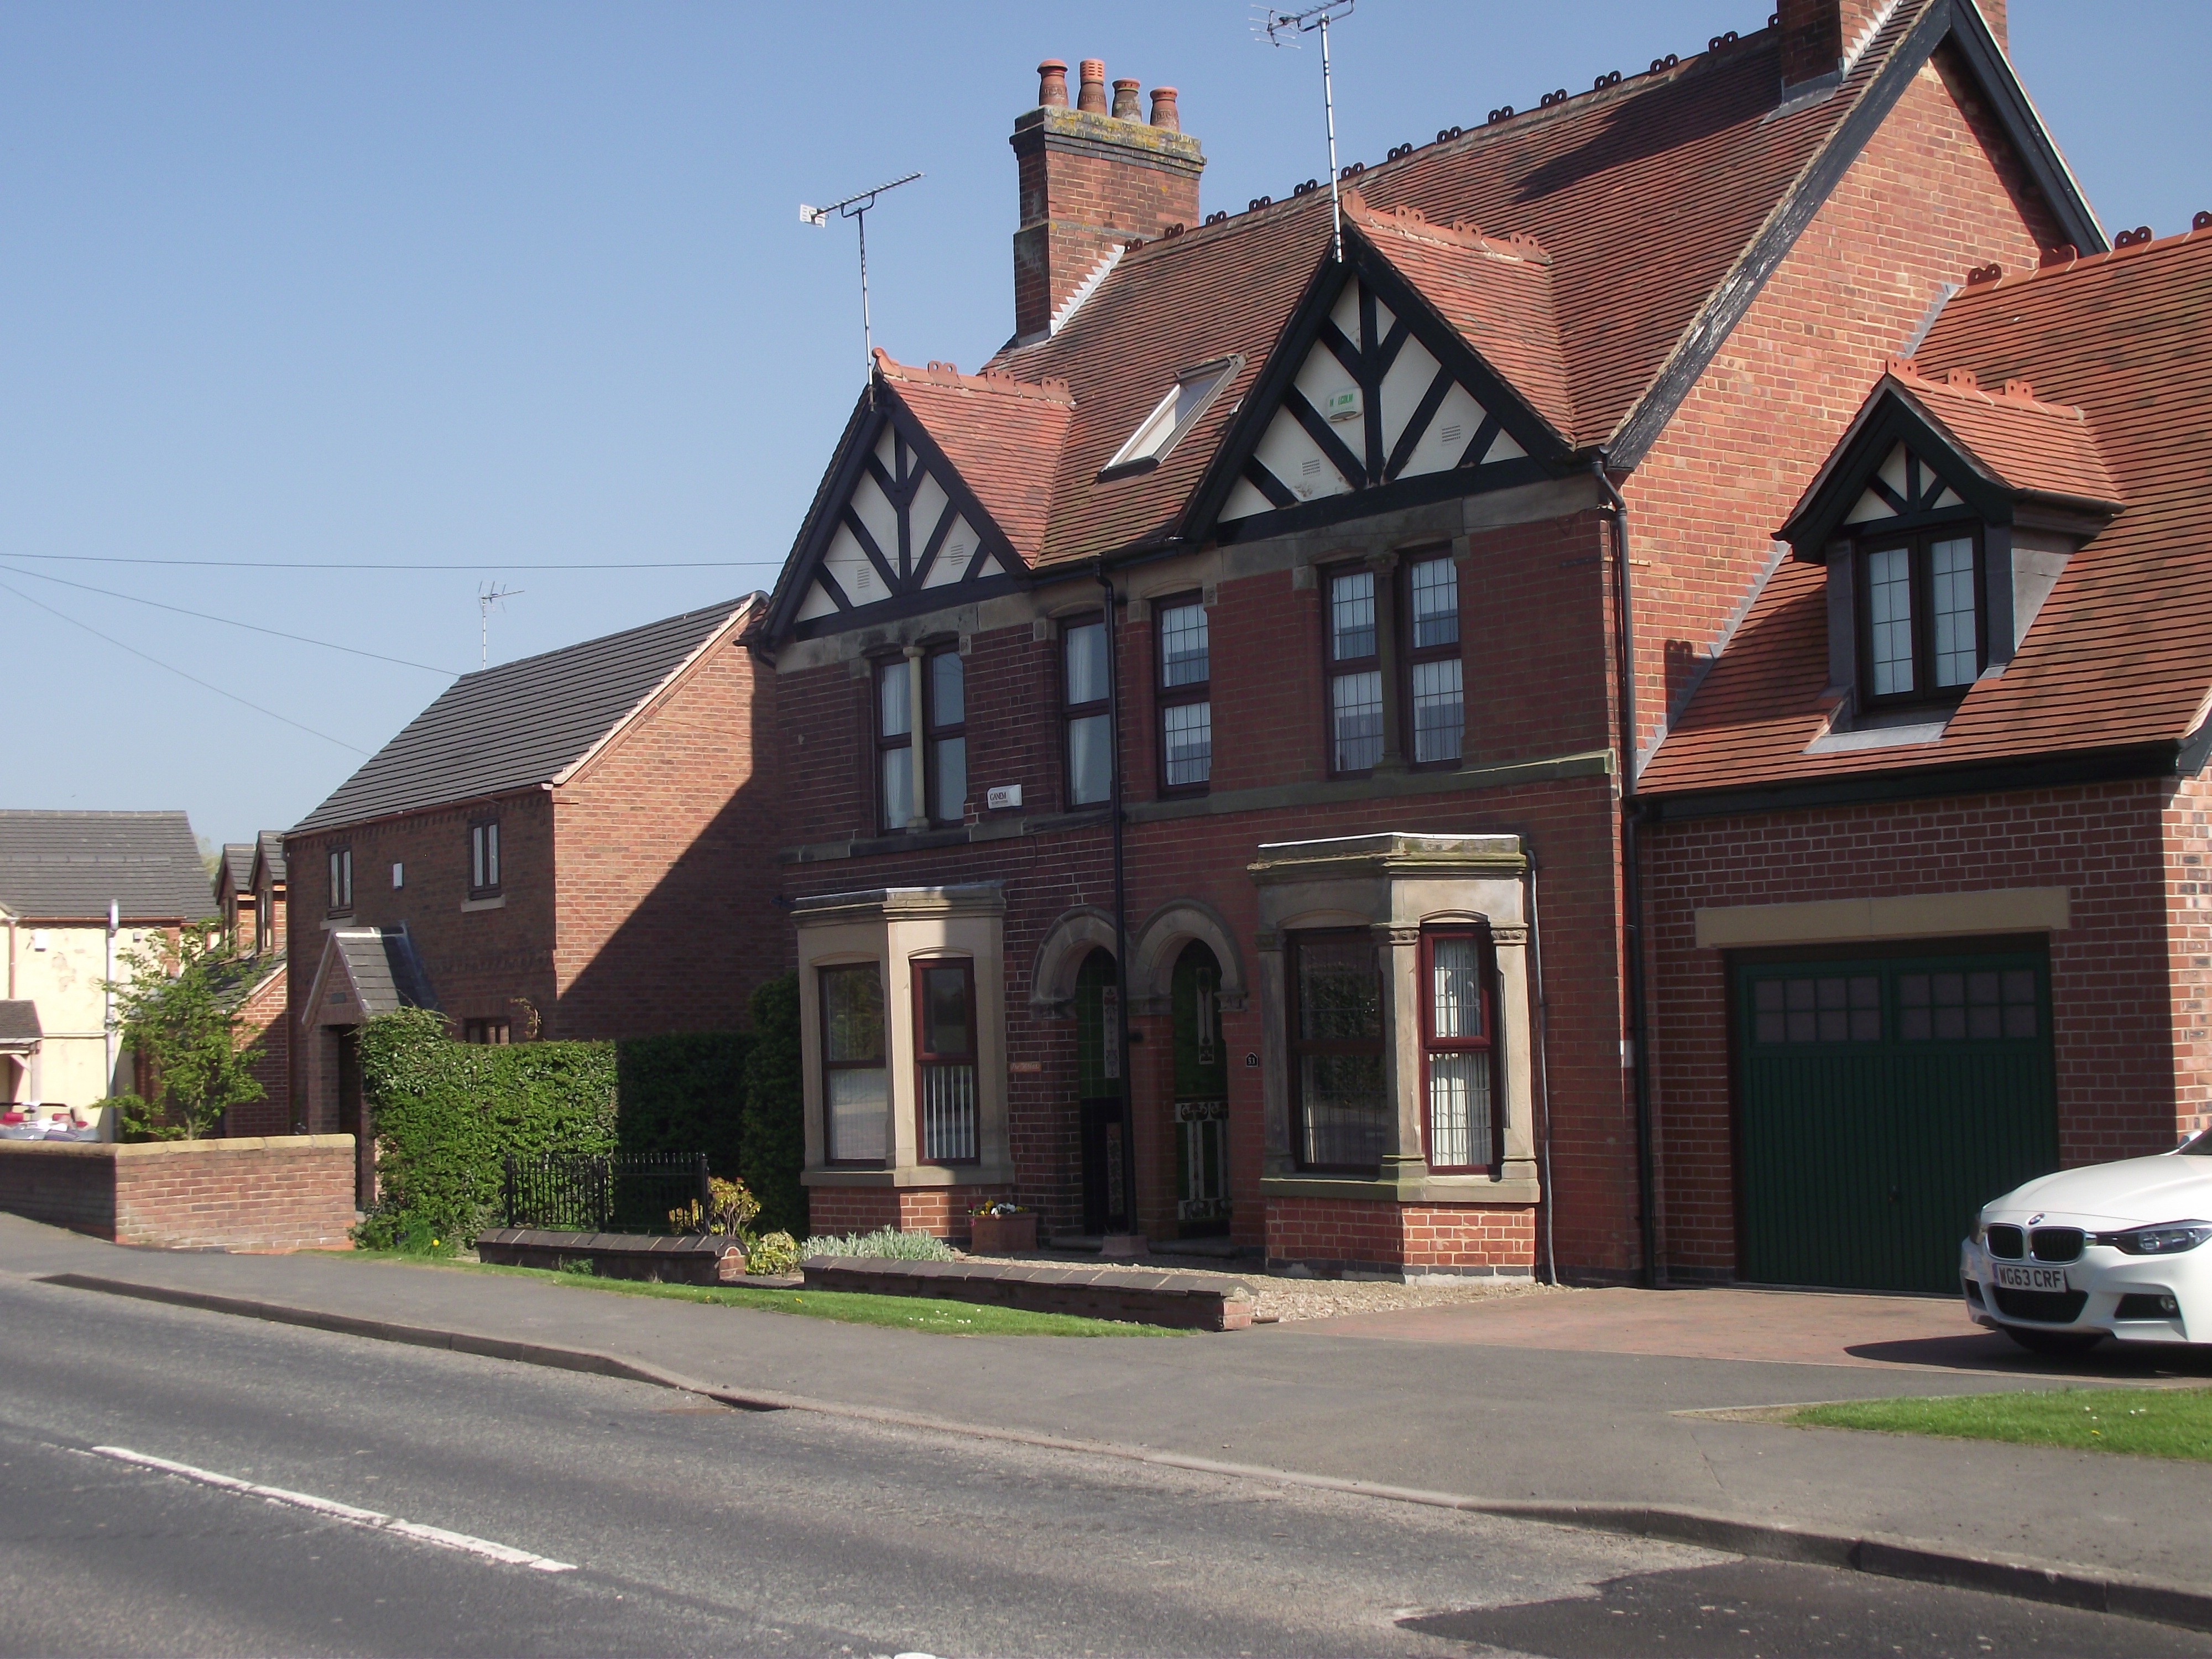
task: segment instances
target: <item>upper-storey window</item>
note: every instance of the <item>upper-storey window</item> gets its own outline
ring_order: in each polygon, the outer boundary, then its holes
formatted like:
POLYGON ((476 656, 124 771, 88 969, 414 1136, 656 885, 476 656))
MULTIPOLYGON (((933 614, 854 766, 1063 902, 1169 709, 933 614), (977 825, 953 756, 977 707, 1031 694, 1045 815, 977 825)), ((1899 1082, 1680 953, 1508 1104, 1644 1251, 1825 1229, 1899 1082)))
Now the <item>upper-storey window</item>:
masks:
POLYGON ((911 680, 904 659, 893 659, 879 665, 877 671, 876 737, 882 827, 888 830, 903 828, 914 814, 914 758, 911 680))
POLYGON ((957 823, 964 821, 967 781, 964 720, 964 662, 955 646, 932 651, 925 660, 927 763, 931 818, 938 823, 957 823))
POLYGON ((270 890, 263 890, 257 897, 257 923, 255 949, 256 954, 267 953, 274 949, 273 933, 273 895, 270 890))
POLYGON ((1463 723, 1462 666, 1460 649, 1458 568, 1449 553, 1413 558, 1407 566, 1407 704, 1411 715, 1412 760, 1416 765, 1455 765, 1462 757, 1463 723))
POLYGON ((1095 617, 1066 624, 1062 635, 1062 685, 1069 805, 1077 806, 1107 802, 1112 793, 1114 763, 1110 724, 1108 645, 1104 620, 1095 617))
POLYGON ((1157 609, 1159 675, 1161 784, 1164 793, 1203 790, 1209 781, 1211 760, 1210 644, 1207 614, 1198 594, 1162 601, 1157 609))
POLYGON ((1231 356, 1183 370, 1174 385, 1097 476, 1103 481, 1152 470, 1185 435, 1245 361, 1241 356, 1231 356))
POLYGON ((350 911, 353 907, 353 850, 348 846, 332 850, 328 856, 328 908, 333 914, 350 911))
POLYGON ((1338 775, 1370 772, 1381 757, 1383 739, 1383 691, 1380 663, 1376 574, 1365 568, 1336 571, 1328 578, 1326 617, 1330 770, 1338 775))
POLYGON ((497 819, 489 819, 471 825, 470 896, 487 896, 498 893, 501 884, 501 866, 500 827, 497 819))
POLYGON ((1889 544, 1861 544, 1856 557, 1860 698, 1869 708, 1916 702, 1954 701, 1974 681, 1986 659, 1980 618, 1983 581, 1978 535, 1954 527, 1889 544))

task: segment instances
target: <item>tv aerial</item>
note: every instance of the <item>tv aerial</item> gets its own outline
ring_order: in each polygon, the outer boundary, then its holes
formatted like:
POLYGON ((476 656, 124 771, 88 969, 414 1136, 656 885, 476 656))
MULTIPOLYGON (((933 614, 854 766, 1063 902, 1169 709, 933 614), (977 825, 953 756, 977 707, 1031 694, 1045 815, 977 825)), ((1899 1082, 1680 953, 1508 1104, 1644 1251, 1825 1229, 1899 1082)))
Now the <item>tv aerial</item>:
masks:
POLYGON ((873 372, 872 347, 866 267, 865 216, 879 196, 924 176, 919 170, 819 208, 802 203, 799 209, 801 223, 825 228, 830 214, 854 221, 858 230, 860 283, 864 336, 864 355, 867 396, 872 399, 873 372))
POLYGON ((512 589, 497 583, 480 584, 477 599, 480 615, 480 671, 488 666, 488 617, 492 610, 495 608, 504 611, 504 599, 522 594, 526 590, 512 589))
POLYGON ((1255 19, 1255 36, 1263 31, 1270 43, 1279 47, 1297 48, 1301 34, 1318 33, 1320 44, 1328 157, 1328 176, 1332 214, 1331 258, 1342 262, 1341 219, 1328 40, 1329 25, 1352 14, 1357 0, 1327 0, 1300 11, 1286 12, 1269 8, 1255 19))

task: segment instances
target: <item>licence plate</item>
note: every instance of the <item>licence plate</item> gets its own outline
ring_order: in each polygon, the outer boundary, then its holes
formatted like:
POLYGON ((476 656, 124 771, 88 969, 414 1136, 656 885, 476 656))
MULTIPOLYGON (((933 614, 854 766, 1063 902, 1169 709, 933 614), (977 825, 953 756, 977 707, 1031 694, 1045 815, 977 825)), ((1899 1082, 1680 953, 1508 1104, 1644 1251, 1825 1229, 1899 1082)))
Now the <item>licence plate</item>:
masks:
POLYGON ((2063 1268, 1994 1264, 1996 1283, 2002 1287, 2038 1291, 2064 1291, 2069 1288, 2063 1268))

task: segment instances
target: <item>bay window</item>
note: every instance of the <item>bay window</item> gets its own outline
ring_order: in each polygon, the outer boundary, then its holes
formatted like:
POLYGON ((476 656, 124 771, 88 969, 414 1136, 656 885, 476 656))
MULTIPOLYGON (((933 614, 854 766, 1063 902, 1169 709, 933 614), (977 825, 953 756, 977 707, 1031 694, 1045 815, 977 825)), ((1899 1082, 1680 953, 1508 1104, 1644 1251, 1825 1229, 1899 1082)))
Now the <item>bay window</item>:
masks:
POLYGON ((978 1159, 978 1101, 973 963, 964 959, 920 959, 913 963, 919 1142, 922 1161, 933 1164, 970 1163, 978 1159))
POLYGON ((884 1009, 882 978, 877 963, 824 967, 819 972, 827 1158, 838 1164, 881 1164, 889 1158, 890 1148, 884 1009))
POLYGON ((1211 757, 1210 649, 1207 614, 1198 595, 1161 602, 1157 610, 1159 678, 1161 787, 1164 793, 1199 792, 1209 782, 1211 757))
POLYGON ((1382 756, 1383 738, 1383 692, 1376 611, 1376 575, 1372 570, 1354 568, 1329 574, 1327 591, 1327 648, 1330 771, 1337 775, 1362 775, 1372 769, 1382 756))
POLYGON ((1425 933, 1422 973, 1425 1154, 1431 1170, 1461 1172, 1491 1167, 1498 1159, 1492 998, 1484 939, 1472 929, 1425 933))
POLYGON ((1862 546, 1857 555, 1861 701, 1867 708, 1957 699, 1978 675, 1987 657, 1979 622, 1983 585, 1978 535, 1956 530, 1928 533, 1894 544, 1862 546))
POLYGON ((1316 930, 1294 934, 1291 953, 1290 1042, 1299 1165, 1308 1170, 1370 1170, 1379 1164, 1385 1146, 1391 1107, 1383 1053, 1382 988, 1373 943, 1364 930, 1316 930))
POLYGON ((1110 714, 1106 625, 1103 617, 1066 623, 1062 631, 1062 687, 1069 806, 1103 804, 1111 797, 1114 766, 1110 714))

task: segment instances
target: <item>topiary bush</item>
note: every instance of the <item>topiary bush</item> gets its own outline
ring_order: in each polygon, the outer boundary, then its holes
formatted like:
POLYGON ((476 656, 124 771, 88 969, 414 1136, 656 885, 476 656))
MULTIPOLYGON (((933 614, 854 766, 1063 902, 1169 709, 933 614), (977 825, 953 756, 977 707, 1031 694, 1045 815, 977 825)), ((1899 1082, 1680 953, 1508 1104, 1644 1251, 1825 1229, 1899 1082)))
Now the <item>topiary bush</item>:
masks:
POLYGON ((744 1067, 744 1099, 738 1174, 761 1203, 759 1223, 763 1231, 781 1231, 803 1237, 807 1229, 807 1193, 800 1179, 805 1157, 804 1102, 800 1048, 799 990, 796 974, 787 974, 762 983, 750 999, 751 1042, 744 1067))

